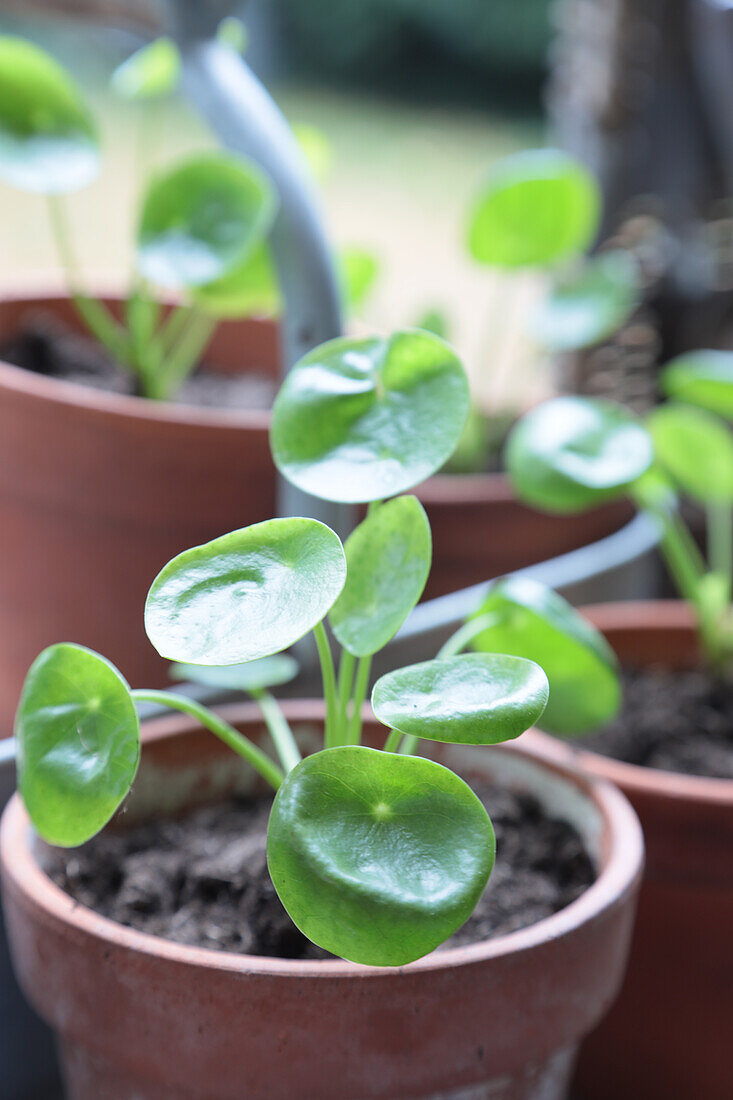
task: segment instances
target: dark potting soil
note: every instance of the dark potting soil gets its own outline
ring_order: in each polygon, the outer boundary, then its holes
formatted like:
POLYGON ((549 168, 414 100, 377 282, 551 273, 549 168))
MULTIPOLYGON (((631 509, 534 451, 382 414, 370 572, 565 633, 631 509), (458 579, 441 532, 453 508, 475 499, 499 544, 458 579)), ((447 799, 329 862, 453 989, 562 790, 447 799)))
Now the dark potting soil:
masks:
POLYGON ((624 701, 620 715, 608 727, 577 744, 625 762, 683 774, 733 779, 733 683, 717 680, 704 670, 683 671, 652 667, 641 670, 625 670, 623 676, 624 701))
MULTIPOLYGON (((17 334, 0 346, 0 359, 26 370, 118 394, 140 396, 136 375, 120 368, 99 344, 88 336, 77 334, 48 313, 39 312, 27 316, 23 327, 17 334)), ((273 403, 277 382, 265 374, 250 371, 240 374, 221 373, 203 366, 191 375, 171 398, 174 403, 203 407, 237 409, 269 409, 273 403)))
MULTIPOLYGON (((270 802, 236 802, 198 809, 181 820, 140 825, 124 833, 105 832, 78 850, 54 851, 49 871, 55 882, 79 902, 124 925, 185 944, 232 952, 295 959, 324 959, 329 954, 309 943, 293 924, 278 899, 267 872, 265 847, 270 802)), ((497 788, 475 787, 490 814, 497 835, 497 859, 489 883, 472 916, 445 946, 466 945, 531 925, 567 906, 595 880, 594 866, 575 828, 548 815, 533 797, 497 788)))

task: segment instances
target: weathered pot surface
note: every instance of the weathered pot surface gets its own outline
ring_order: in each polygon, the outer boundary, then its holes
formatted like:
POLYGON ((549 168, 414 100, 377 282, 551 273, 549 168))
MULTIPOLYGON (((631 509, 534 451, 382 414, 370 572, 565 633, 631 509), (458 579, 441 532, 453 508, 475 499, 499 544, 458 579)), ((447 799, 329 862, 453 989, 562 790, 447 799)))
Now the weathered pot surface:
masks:
MULTIPOLYGON (((587 779, 522 745, 482 750, 439 746, 436 757, 470 775, 491 774, 536 793, 541 801, 577 824, 599 865, 598 881, 566 909, 531 927, 490 941, 436 953, 403 969, 371 969, 340 961, 305 962, 223 954, 179 945, 122 927, 75 903, 44 874, 24 808, 16 795, 4 815, 0 838, 5 903, 15 967, 30 1000, 59 1033, 71 1100, 291 1100, 392 1100, 452 1098, 456 1100, 560 1100, 565 1096, 577 1043, 609 1007, 623 974, 643 856, 640 829, 628 803, 611 786, 587 779)), ((149 724, 140 775, 124 819, 144 819, 154 805, 168 813, 199 801, 252 789, 253 779, 220 743, 186 719, 172 716, 149 724)), ((290 720, 315 730, 323 714, 318 702, 285 704, 290 720)), ((227 717, 251 735, 262 735, 255 709, 245 704, 228 710, 227 717)))
MULTIPOLYGON (((733 781, 672 773, 620 762, 583 749, 580 741, 571 747, 533 733, 532 737, 549 743, 557 758, 572 761, 589 774, 612 782, 624 792, 639 815, 644 833, 647 856, 629 967, 622 993, 612 1011, 584 1045, 577 1075, 582 1100, 618 1100, 619 1096, 642 1096, 647 1100, 669 1100, 673 1097, 703 1097, 707 1100, 728 1100, 731 1087, 730 1012, 733 978, 733 781)), ((654 664, 679 668, 695 666, 699 657, 692 617, 685 605, 677 601, 644 601, 591 606, 583 611, 606 636, 624 664, 640 666, 654 664)))

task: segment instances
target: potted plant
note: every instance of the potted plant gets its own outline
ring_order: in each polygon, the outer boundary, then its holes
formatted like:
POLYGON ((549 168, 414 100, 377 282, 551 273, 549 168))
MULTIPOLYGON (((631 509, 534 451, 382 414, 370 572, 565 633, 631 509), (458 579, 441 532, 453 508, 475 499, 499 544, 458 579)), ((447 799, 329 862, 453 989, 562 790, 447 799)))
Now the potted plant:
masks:
MULTIPOLYGON (((19 788, 2 822, 3 891, 16 967, 31 1000, 60 1033, 68 1089, 73 1098, 269 1097, 457 1096, 474 1087, 507 1097, 563 1097, 578 1041, 606 1009, 621 977, 642 857, 640 832, 628 805, 618 793, 538 754, 501 746, 485 754, 476 747, 515 738, 540 716, 547 700, 547 677, 533 661, 506 654, 445 654, 380 677, 364 710, 371 657, 392 637, 421 595, 430 565, 430 532, 423 508, 407 491, 444 462, 458 439, 468 407, 467 379, 447 343, 425 332, 330 342, 309 353, 288 376, 273 407, 272 448, 279 470, 303 489, 369 504, 368 515, 346 542, 313 518, 284 518, 255 524, 179 554, 160 571, 146 599, 145 628, 160 654, 212 677, 245 676, 256 703, 219 715, 176 693, 131 689, 110 661, 69 642, 44 649, 29 671, 18 708, 19 788), (460 774, 501 794, 551 825, 535 869, 570 844, 561 878, 574 883, 575 901, 536 924, 513 915, 518 932, 433 953, 475 910, 494 862, 494 831, 483 803, 460 774), (142 868, 139 827, 177 830, 176 817, 198 803, 215 804, 238 790, 251 798, 222 812, 259 813, 259 827, 233 826, 222 867, 203 870, 210 904, 221 907, 227 878, 241 881, 233 896, 238 954, 201 949, 222 943, 221 910, 192 947, 190 909, 173 915, 169 939, 152 936, 143 914, 161 917, 160 904, 143 895, 166 880, 185 895, 196 842, 181 840, 179 864, 142 868), (78 846, 99 831, 124 802, 120 833, 109 835, 112 882, 125 875, 120 845, 128 836, 137 879, 122 890, 144 924, 126 928, 73 899, 50 876, 83 893, 108 877, 80 869, 91 849, 65 854, 34 842, 29 826, 56 847, 78 846), (323 672, 324 701, 278 705, 265 689, 273 673, 267 662, 312 629, 323 672), (154 721, 141 744, 136 702, 158 702, 192 717, 154 721), (253 940, 242 918, 264 910, 265 939, 253 940), (264 785, 275 791, 267 824, 253 799, 264 785), (324 617, 342 649, 336 670, 324 617), (578 886, 592 856, 595 882, 578 886), (276 942, 281 957, 268 957, 266 943, 276 942)), ((209 858, 221 842, 212 824, 220 808, 204 810, 209 858)))
MULTIPOLYGON (((558 514, 575 513, 604 500, 626 496, 659 524, 661 553, 684 602, 623 603, 589 608, 588 615, 618 654, 626 672, 626 704, 619 717, 584 747, 563 750, 590 774, 615 781, 639 811, 648 846, 648 860, 630 969, 619 1004, 589 1043, 580 1078, 599 1099, 642 1087, 646 1097, 661 1097, 686 1093, 722 1098, 729 1089, 727 1030, 720 1010, 728 995, 729 932, 733 893, 729 854, 733 829, 733 744, 729 717, 733 647, 731 603, 733 472, 733 440, 722 419, 733 411, 733 369, 727 352, 696 352, 672 361, 661 373, 661 386, 671 400, 652 411, 643 423, 612 402, 583 398, 559 398, 535 409, 516 425, 507 445, 507 471, 520 497, 531 505, 558 514), (707 521, 707 557, 700 551, 679 509, 678 492, 702 509, 707 521)), ((530 657, 537 651, 526 641, 516 651, 530 657)))
MULTIPOLYGON (((573 157, 554 149, 534 149, 504 157, 493 165, 479 189, 468 214, 466 234, 469 256, 493 274, 505 277, 501 293, 497 293, 495 281, 486 324, 493 338, 485 353, 490 359, 484 396, 473 407, 461 442, 445 471, 418 491, 432 522, 437 558, 428 588, 429 595, 440 595, 550 558, 608 535, 631 515, 623 501, 562 521, 547 516, 540 518, 520 501, 500 469, 501 447, 518 410, 506 388, 516 365, 516 331, 524 328, 540 356, 565 354, 598 344, 624 324, 638 302, 639 282, 636 263, 628 250, 614 249, 590 258, 584 255, 596 235, 602 201, 595 178, 573 157), (532 307, 527 304, 526 277, 542 274, 548 289, 532 307)), ((441 313, 433 311, 419 322, 445 335, 447 322, 441 313)))

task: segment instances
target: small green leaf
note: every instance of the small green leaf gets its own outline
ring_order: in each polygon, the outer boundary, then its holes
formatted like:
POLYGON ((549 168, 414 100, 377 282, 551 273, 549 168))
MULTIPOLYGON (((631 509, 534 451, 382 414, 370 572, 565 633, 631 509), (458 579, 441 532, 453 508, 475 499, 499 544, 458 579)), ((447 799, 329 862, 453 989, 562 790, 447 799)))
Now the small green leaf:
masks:
POLYGON ((274 315, 279 311, 281 303, 277 277, 269 248, 264 242, 256 246, 245 262, 221 278, 205 285, 191 289, 191 297, 195 304, 214 317, 235 319, 241 317, 274 315))
POLYGON ((267 856, 272 881, 285 908, 304 934, 321 947, 351 961, 376 966, 401 966, 431 952, 468 919, 486 884, 494 862, 495 843, 492 825, 483 806, 464 781, 443 766, 419 757, 400 756, 362 747, 337 747, 307 757, 289 773, 275 797, 268 829, 267 856))
POLYGON ((76 86, 64 69, 42 50, 26 40, 3 35, 0 39, 0 179, 14 187, 34 193, 59 194, 86 187, 96 176, 99 168, 99 143, 95 124, 76 86))
POLYGON ((505 454, 506 466, 516 492, 526 502, 549 512, 576 512, 623 495, 632 483, 646 471, 653 459, 652 439, 645 428, 620 406, 604 400, 578 397, 560 397, 544 403, 524 416, 510 433, 505 454))
POLYGON ((550 350, 563 351, 582 349, 599 343, 611 336, 625 324, 638 304, 640 292, 638 266, 631 254, 621 251, 603 253, 586 261, 576 270, 558 280, 530 319, 529 329, 533 337, 550 350))
POLYGON ((415 496, 401 496, 381 505, 359 525, 346 541, 347 579, 343 590, 331 610, 330 621, 334 635, 343 647, 356 656, 363 657, 376 653, 393 637, 421 596, 430 570, 432 547, 430 525, 422 506, 415 496))
POLYGON ((145 628, 152 643, 161 655, 169 660, 202 665, 232 665, 264 657, 285 650, 324 618, 343 587, 346 576, 345 554, 338 536, 324 524, 306 517, 268 520, 228 534, 178 555, 161 570, 152 585, 145 606, 145 628))
POLYGON ((544 585, 528 578, 511 577, 494 584, 475 615, 495 618, 494 623, 471 641, 472 646, 480 651, 510 654, 527 658, 537 663, 547 674, 550 691, 548 703, 538 724, 547 731, 565 736, 582 734, 611 720, 620 708, 621 693, 615 654, 602 635, 562 597, 544 585))
POLYGON ((373 289, 379 274, 380 266, 377 256, 365 249, 352 246, 342 248, 340 253, 339 262, 343 297, 348 311, 352 312, 361 308, 373 289))
POLYGON ((229 16, 222 19, 217 29, 217 40, 233 49, 237 54, 244 55, 247 51, 249 40, 249 36, 247 28, 243 20, 235 16, 229 16))
POLYGON ((110 662, 84 647, 63 642, 45 649, 32 664, 23 687, 15 722, 18 761, 19 789, 36 831, 50 843, 65 847, 74 847, 89 840, 109 821, 129 791, 136 774, 140 752, 140 737, 137 713, 126 682, 110 662))
POLYGON ((600 193, 594 177, 575 159, 557 150, 546 149, 527 151, 504 158, 493 166, 471 210, 468 233, 469 249, 475 259, 489 265, 507 268, 551 265, 583 252, 593 240, 597 230, 600 211, 600 193))
POLYGON ((292 127, 293 133, 301 149, 303 155, 316 181, 322 183, 326 180, 332 169, 334 157, 332 146, 326 134, 321 130, 311 125, 295 123, 292 127))
POLYGON ((271 182, 254 163, 229 154, 212 152, 190 158, 151 184, 144 201, 137 243, 138 266, 142 275, 154 283, 174 289, 203 286, 229 274, 244 263, 269 232, 278 205, 271 182))
POLYGON ((298 663, 293 657, 281 653, 240 664, 217 666, 205 666, 182 663, 174 663, 169 670, 172 679, 179 681, 189 681, 226 690, 249 692, 258 691, 288 683, 298 674, 298 663))
POLYGON ((173 93, 177 88, 180 80, 181 68, 180 54, 176 45, 170 38, 161 37, 137 50, 114 70, 111 79, 111 86, 118 95, 127 100, 142 100, 162 97, 173 93))
POLYGON ((431 307, 422 313, 415 324, 416 328, 430 332, 444 339, 449 339, 451 326, 448 316, 445 310, 438 307, 431 307))
POLYGON ((705 410, 685 405, 667 404, 653 411, 647 418, 647 426, 651 434, 657 459, 685 493, 704 503, 711 500, 733 503, 733 437, 722 421, 705 410))
POLYGON ((729 419, 733 419, 733 352, 716 350, 699 350, 682 354, 669 362, 660 374, 660 386, 665 394, 683 403, 703 408, 729 419))
POLYGON ((400 732, 439 742, 481 745, 496 744, 518 736, 539 720, 548 699, 548 680, 543 670, 531 660, 502 654, 473 653, 447 658, 440 658, 400 669, 382 676, 375 685, 372 694, 372 707, 378 719, 400 732))
POLYGON ((327 500, 354 503, 383 499, 411 488, 441 468, 457 444, 469 409, 468 381, 459 360, 447 343, 428 333, 407 329, 389 337, 345 338, 329 341, 307 354, 289 373, 276 399, 272 415, 271 446, 276 466, 289 481, 307 492, 327 500))

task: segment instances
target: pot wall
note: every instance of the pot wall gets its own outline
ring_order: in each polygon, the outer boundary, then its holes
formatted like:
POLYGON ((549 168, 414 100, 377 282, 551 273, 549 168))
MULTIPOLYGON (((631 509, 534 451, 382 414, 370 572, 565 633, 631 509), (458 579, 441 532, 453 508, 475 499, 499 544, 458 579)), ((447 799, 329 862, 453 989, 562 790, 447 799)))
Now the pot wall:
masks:
MULTIPOLYGON (((642 1096, 647 1100, 699 1097, 705 1100, 728 1100, 731 1094, 731 999, 733 984, 733 781, 690 777, 629 765, 554 742, 559 758, 571 759, 591 775, 613 781, 626 795, 640 816, 648 856, 628 972, 620 998, 606 1019, 584 1044, 577 1077, 581 1100, 617 1100, 621 1096, 642 1096)), ((699 656, 691 617, 684 605, 673 600, 594 606, 584 611, 606 636, 624 664, 660 664, 678 668, 694 666, 699 656)))
MULTIPOLYGON (((594 784, 515 746, 476 751, 441 745, 437 757, 468 775, 494 773, 505 782, 534 790, 545 803, 563 811, 581 828, 602 869, 598 881, 570 907, 531 928, 483 944, 446 951, 397 970, 365 968, 341 961, 310 963, 224 955, 177 945, 120 927, 74 903, 45 876, 33 856, 28 820, 17 797, 4 817, 0 839, 6 909, 15 963, 22 985, 40 1012, 61 1033, 70 1100, 281 1100, 438 1100, 443 1097, 459 1100, 560 1100, 565 1096, 577 1040, 598 1020, 614 997, 623 970, 642 858, 641 838, 635 818, 621 796, 603 784, 594 784)), ((216 740, 177 716, 150 724, 140 776, 124 820, 148 817, 153 801, 167 812, 234 790, 251 790, 252 779, 216 740)), ((290 719, 320 723, 320 704, 287 704, 290 719)), ((240 707, 227 715, 251 735, 261 730, 252 707, 240 707)))

